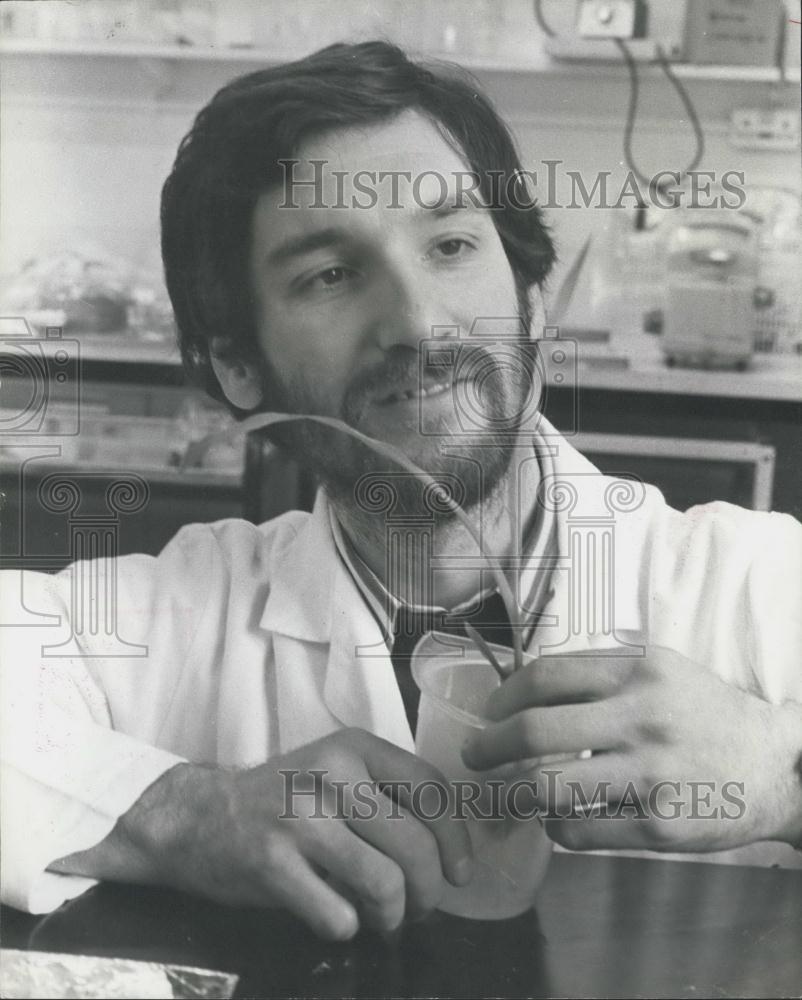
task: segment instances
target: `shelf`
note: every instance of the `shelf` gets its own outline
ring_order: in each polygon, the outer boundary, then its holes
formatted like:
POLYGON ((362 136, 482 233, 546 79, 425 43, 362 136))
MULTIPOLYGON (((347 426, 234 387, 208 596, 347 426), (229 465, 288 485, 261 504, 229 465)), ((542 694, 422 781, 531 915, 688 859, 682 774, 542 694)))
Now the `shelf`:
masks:
POLYGON ((180 367, 182 363, 177 346, 174 342, 155 341, 151 342, 136 338, 133 334, 88 334, 76 333, 68 335, 79 342, 82 360, 131 364, 165 365, 173 367, 180 367))
MULTIPOLYGON (((38 325, 24 325, 22 318, 3 324, 2 335, 14 351, 29 345, 31 349, 42 349, 47 355, 66 347, 69 351, 72 344, 77 342, 79 356, 81 361, 145 365, 161 365, 179 368, 182 363, 177 343, 172 337, 158 338, 127 331, 108 333, 95 333, 67 330, 60 337, 49 339, 40 332, 32 333, 32 329, 39 331, 38 325)), ((4 353, 4 345, 0 339, 0 353, 4 353)))
MULTIPOLYGON (((0 54, 7 56, 29 56, 79 58, 114 58, 196 63, 204 62, 273 65, 304 56, 305 52, 279 54, 274 51, 247 47, 226 47, 144 43, 43 42, 38 40, 12 39, 0 43, 0 54)), ((548 59, 544 61, 513 59, 509 60, 500 55, 479 55, 454 52, 428 52, 420 54, 424 58, 454 62, 473 72, 495 74, 528 74, 568 76, 614 75, 625 71, 621 61, 587 61, 548 59)), ((773 84, 799 84, 800 68, 787 69, 783 75, 777 67, 696 65, 673 63, 672 69, 676 76, 687 80, 773 84)), ((660 74, 660 69, 654 64, 646 64, 648 73, 660 74)))
POLYGON ((736 80, 742 82, 799 84, 801 77, 799 68, 793 69, 788 67, 782 75, 778 67, 748 66, 692 65, 690 64, 676 63, 671 66, 673 74, 679 78, 702 81, 723 81, 728 82, 736 80))
POLYGON ((18 39, 0 43, 0 55, 27 55, 65 57, 92 57, 144 59, 163 59, 173 61, 227 61, 277 63, 284 61, 275 54, 261 49, 206 46, 180 45, 153 43, 124 43, 120 44, 81 42, 68 42, 52 43, 35 40, 18 39))
MULTIPOLYGON (((243 471, 227 472, 198 469, 177 470, 160 466, 153 466, 107 462, 73 461, 60 462, 50 458, 38 460, 35 464, 36 473, 44 475, 56 472, 67 475, 71 473, 95 473, 99 476, 129 473, 137 475, 154 484, 181 486, 193 489, 222 489, 238 491, 242 488, 243 471)), ((0 470, 8 472, 18 472, 19 466, 11 452, 10 456, 0 455, 0 470)), ((34 467, 29 463, 26 467, 30 471, 34 467)))
POLYGON ((658 352, 653 357, 632 357, 628 367, 612 368, 596 367, 591 363, 578 365, 577 381, 580 389, 600 389, 627 392, 669 394, 798 403, 802 403, 802 356, 754 354, 750 368, 743 372, 728 370, 707 370, 666 366, 658 352))

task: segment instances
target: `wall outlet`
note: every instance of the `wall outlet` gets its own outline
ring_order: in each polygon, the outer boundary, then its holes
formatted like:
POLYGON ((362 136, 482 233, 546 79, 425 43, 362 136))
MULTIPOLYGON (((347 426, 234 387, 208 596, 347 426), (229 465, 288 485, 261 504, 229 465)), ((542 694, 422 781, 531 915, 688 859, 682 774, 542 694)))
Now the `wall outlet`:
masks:
POLYGON ((646 35, 647 8, 644 0, 580 0, 577 21, 577 34, 582 38, 615 38, 624 39, 641 38, 646 35))
POLYGON ((627 39, 627 45, 633 59, 640 63, 653 63, 656 59, 656 41, 670 60, 674 61, 683 59, 686 9, 687 0, 650 0, 645 6, 586 0, 565 0, 549 4, 547 12, 555 37, 544 37, 544 49, 554 60, 580 62, 606 62, 617 65, 622 63, 621 53, 614 42, 615 38, 627 39), (604 31, 599 30, 599 12, 607 23, 604 31), (616 8, 609 16, 602 7, 616 8), (630 13, 624 17, 624 8, 630 13), (648 16, 644 24, 644 12, 648 16))
POLYGON ((745 149, 763 149, 792 151, 798 148, 800 143, 800 118, 798 110, 792 109, 742 108, 733 111, 731 117, 730 142, 734 147, 745 149))

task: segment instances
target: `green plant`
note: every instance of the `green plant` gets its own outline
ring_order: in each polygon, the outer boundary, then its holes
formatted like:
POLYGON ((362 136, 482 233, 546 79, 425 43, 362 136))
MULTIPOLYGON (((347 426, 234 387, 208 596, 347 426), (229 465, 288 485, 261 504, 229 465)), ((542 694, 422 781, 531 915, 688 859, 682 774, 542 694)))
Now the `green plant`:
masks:
MULTIPOLYGON (((305 420, 317 423, 341 432, 370 448, 374 453, 387 459, 407 472, 419 478, 424 485, 436 492, 437 498, 452 512, 469 534, 487 560, 510 621, 513 641, 513 669, 518 670, 522 665, 523 655, 521 619, 517 602, 502 568, 496 557, 487 551, 476 527, 457 501, 453 499, 449 492, 428 473, 421 469, 396 447, 366 435, 336 418, 303 414, 262 413, 252 416, 228 430, 215 433, 205 440, 212 444, 222 438, 229 439, 233 434, 240 435, 282 423, 305 420)), ((498 672, 502 672, 486 644, 472 629, 471 637, 480 652, 498 672)), ((514 484, 510 484, 510 498, 514 500, 514 484)))

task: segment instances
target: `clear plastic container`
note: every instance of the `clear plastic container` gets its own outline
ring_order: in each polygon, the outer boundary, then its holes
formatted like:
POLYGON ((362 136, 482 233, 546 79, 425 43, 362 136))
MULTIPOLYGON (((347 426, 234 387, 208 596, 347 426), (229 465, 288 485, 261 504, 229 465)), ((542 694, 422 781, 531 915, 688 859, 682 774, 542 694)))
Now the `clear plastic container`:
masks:
MULTIPOLYGON (((515 917, 532 906, 548 865, 552 846, 537 816, 516 817, 507 810, 508 792, 517 779, 526 776, 514 765, 480 773, 469 770, 462 761, 461 748, 469 735, 487 724, 481 713, 487 697, 500 683, 498 676, 473 645, 454 636, 431 633, 418 643, 412 659, 412 674, 421 691, 416 738, 416 753, 439 769, 450 782, 469 782, 480 791, 473 808, 464 808, 474 854, 474 875, 467 887, 449 887, 439 908, 445 912, 474 919, 491 920, 515 917)), ((521 812, 531 812, 531 796, 525 795, 518 806, 521 812)), ((493 646, 500 659, 511 657, 511 650, 493 646)))

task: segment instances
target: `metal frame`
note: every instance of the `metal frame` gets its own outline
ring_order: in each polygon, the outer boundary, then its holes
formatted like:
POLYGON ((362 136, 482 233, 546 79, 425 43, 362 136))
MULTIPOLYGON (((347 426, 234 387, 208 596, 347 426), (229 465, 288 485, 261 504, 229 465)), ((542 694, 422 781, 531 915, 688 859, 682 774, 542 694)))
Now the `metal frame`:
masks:
POLYGON ((768 512, 771 508, 776 451, 773 446, 751 442, 621 434, 613 433, 579 432, 570 438, 570 443, 582 453, 602 453, 663 458, 676 458, 709 461, 737 462, 753 466, 754 472, 751 509, 768 512))

